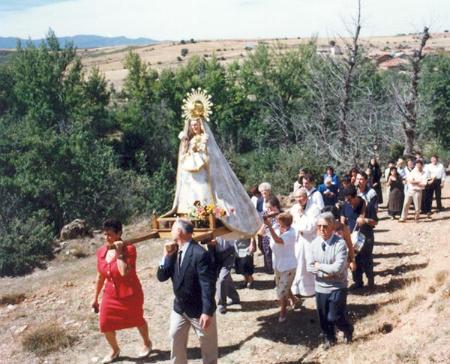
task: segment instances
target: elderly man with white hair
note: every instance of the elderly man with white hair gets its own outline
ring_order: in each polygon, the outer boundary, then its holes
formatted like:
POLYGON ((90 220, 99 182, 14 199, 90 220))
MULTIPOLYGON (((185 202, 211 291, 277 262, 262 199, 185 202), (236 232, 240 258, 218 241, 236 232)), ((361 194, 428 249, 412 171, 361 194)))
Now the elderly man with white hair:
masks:
POLYGON ((303 187, 294 192, 294 197, 296 202, 289 211, 293 217, 293 227, 296 232, 296 241, 295 252, 297 260, 297 269, 293 284, 291 289, 293 294, 304 296, 310 296, 314 295, 314 274, 307 271, 307 258, 310 254, 311 249, 310 245, 316 236, 317 226, 316 228, 317 218, 320 213, 320 208, 311 201, 308 201, 308 191, 303 187))
POLYGON ((347 344, 352 341, 353 327, 347 318, 347 263, 348 251, 345 241, 339 236, 334 234, 336 224, 336 220, 331 212, 326 212, 319 215, 317 223, 318 230, 318 234, 317 238, 313 240, 311 256, 308 260, 308 270, 315 275, 315 282, 316 302, 320 325, 324 336, 324 348, 327 349, 336 342, 335 327, 344 333, 344 340, 347 344))

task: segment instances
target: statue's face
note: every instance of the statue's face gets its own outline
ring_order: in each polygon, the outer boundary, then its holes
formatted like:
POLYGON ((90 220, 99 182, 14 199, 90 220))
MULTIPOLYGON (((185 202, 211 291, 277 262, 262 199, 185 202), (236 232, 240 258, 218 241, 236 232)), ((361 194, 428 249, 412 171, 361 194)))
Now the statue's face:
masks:
POLYGON ((201 125, 199 120, 197 119, 192 119, 190 123, 191 128, 195 135, 196 134, 200 134, 202 130, 201 129, 201 125))
POLYGON ((204 107, 202 102, 198 101, 196 101, 194 105, 193 115, 196 117, 202 117, 204 113, 204 107))

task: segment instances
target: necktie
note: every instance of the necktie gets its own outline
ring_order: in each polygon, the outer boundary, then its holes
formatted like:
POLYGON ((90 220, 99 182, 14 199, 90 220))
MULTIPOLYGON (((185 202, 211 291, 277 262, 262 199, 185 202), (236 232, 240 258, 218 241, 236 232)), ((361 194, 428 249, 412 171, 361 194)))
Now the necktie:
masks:
POLYGON ((182 259, 182 255, 183 251, 181 250, 179 250, 178 255, 178 268, 181 268, 182 259))

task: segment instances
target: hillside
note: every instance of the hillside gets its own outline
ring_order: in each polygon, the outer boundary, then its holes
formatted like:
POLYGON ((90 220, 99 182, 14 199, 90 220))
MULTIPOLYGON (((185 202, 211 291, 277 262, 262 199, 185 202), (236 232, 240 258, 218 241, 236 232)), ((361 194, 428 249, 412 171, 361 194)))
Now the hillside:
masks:
MULTIPOLYGON (((76 36, 58 37, 61 45, 71 42, 78 48, 95 48, 104 47, 127 46, 143 46, 158 43, 158 41, 147 38, 137 38, 133 39, 121 36, 119 37, 107 37, 95 35, 74 35, 76 36)), ((12 37, 0 37, 0 49, 16 49, 18 38, 12 37)), ((42 39, 33 39, 31 41, 33 45, 38 46, 42 43, 42 39)), ((20 39, 23 44, 27 44, 28 39, 20 39)))
MULTIPOLYGON (((300 308, 289 312, 286 323, 278 323, 278 312, 272 278, 257 268, 255 290, 240 290, 242 306, 232 306, 227 314, 218 316, 220 363, 265 363, 269 364, 318 363, 450 363, 450 259, 449 255, 450 217, 450 181, 447 181, 443 194, 446 211, 434 214, 431 222, 422 220, 417 224, 410 222, 402 224, 389 220, 383 208, 379 215, 381 220, 375 232, 376 241, 374 255, 377 287, 372 294, 364 291, 350 293, 349 298, 350 316, 355 325, 355 341, 350 345, 338 345, 326 352, 319 348, 319 329, 312 297, 305 300, 300 308)), ((38 270, 30 276, 0 279, 0 296, 25 294, 23 302, 0 306, 0 362, 9 364, 30 363, 98 363, 108 349, 97 328, 97 315, 92 313, 89 306, 93 295, 95 271, 95 257, 74 258, 94 251, 101 242, 101 234, 93 239, 71 241, 47 270, 38 270), (41 358, 22 350, 21 342, 29 333, 46 327, 50 323, 57 324, 76 339, 72 347, 41 358)), ((119 333, 119 340, 122 345, 121 363, 167 363, 169 358, 168 321, 173 296, 170 283, 158 283, 155 276, 164 241, 142 242, 138 247, 138 274, 144 287, 145 301, 144 308, 155 350, 147 360, 136 361, 134 356, 139 344, 137 330, 126 330, 119 333)), ((191 331, 189 345, 189 355, 193 363, 199 363, 200 354, 197 339, 191 331)), ((136 236, 148 230, 148 220, 126 227, 126 236, 136 236)), ((256 267, 262 267, 262 257, 257 256, 256 267)), ((234 275, 234 280, 238 282, 242 279, 234 275)))
MULTIPOLYGON (((165 42, 149 46, 133 47, 133 51, 137 54, 154 69, 174 68, 185 63, 189 58, 196 56, 208 58, 215 55, 221 63, 228 63, 245 59, 259 43, 265 43, 272 46, 278 45, 286 49, 292 49, 311 40, 310 38, 284 38, 282 39, 257 39, 194 41, 178 42, 165 42), (181 52, 184 48, 188 50, 186 57, 181 57, 181 52)), ((117 89, 121 88, 127 73, 123 66, 124 59, 130 48, 115 48, 84 50, 80 51, 84 65, 89 69, 97 66, 106 76, 107 80, 111 81, 117 89)), ((361 44, 372 58, 379 64, 387 54, 386 60, 397 57, 402 58, 406 55, 411 53, 418 43, 418 38, 414 35, 398 35, 400 36, 371 37, 361 38, 361 44)), ((434 33, 428 43, 427 52, 443 51, 450 52, 450 33, 434 33)), ((330 53, 329 43, 332 38, 317 38, 318 50, 322 54, 330 53)), ((344 50, 343 39, 335 39, 337 46, 344 50)))

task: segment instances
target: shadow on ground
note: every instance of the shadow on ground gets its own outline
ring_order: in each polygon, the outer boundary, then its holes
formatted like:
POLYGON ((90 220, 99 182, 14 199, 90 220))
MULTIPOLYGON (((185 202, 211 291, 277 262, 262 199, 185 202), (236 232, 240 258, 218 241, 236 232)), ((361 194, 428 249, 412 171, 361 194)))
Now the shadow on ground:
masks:
POLYGON ((375 275, 382 276, 384 277, 389 275, 396 276, 409 272, 426 268, 428 265, 427 261, 426 263, 416 264, 402 264, 394 268, 385 269, 385 270, 377 272, 375 272, 375 275))
POLYGON ((409 256, 414 256, 420 254, 417 252, 396 252, 394 253, 383 253, 373 254, 373 258, 375 259, 388 258, 401 258, 409 256))

